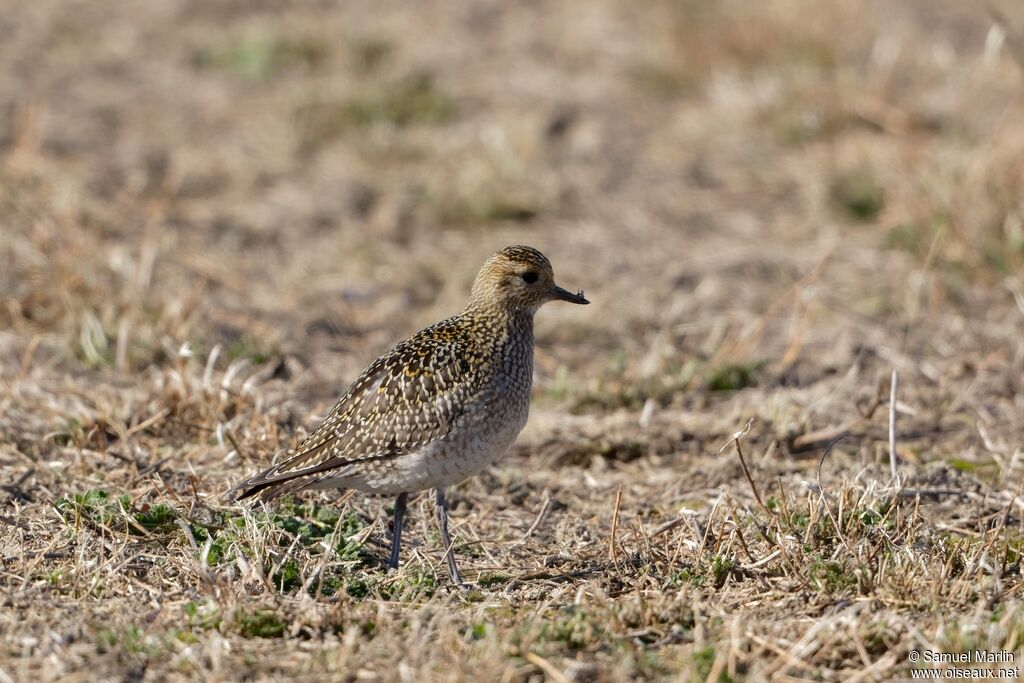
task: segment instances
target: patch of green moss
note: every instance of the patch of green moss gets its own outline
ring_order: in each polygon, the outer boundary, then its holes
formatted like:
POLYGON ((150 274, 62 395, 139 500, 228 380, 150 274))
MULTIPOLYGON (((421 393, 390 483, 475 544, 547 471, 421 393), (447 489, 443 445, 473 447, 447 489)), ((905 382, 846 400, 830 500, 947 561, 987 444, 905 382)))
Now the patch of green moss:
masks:
POLYGON ((201 604, 191 601, 184 606, 183 610, 189 627, 204 630, 215 630, 220 628, 221 622, 221 617, 220 612, 216 605, 210 602, 201 604))
POLYGON ((176 514, 171 507, 163 503, 159 503, 154 505, 144 505, 141 510, 133 513, 134 518, 142 527, 151 532, 166 532, 175 528, 175 524, 176 514))
POLYGON ((145 654, 154 649, 147 645, 144 631, 139 626, 131 625, 122 629, 104 628, 99 629, 96 635, 97 645, 100 652, 114 652, 120 650, 133 654, 145 654))
POLYGON ((708 388, 713 391, 735 391, 756 385, 758 376, 764 364, 757 363, 755 364, 729 364, 713 369, 708 376, 707 381, 708 388))
POLYGON ((358 599, 364 599, 375 595, 387 600, 411 600, 419 598, 432 596, 437 588, 437 581, 433 574, 421 571, 415 568, 409 568, 393 576, 367 575, 348 578, 345 582, 344 587, 347 594, 351 597, 358 599))
POLYGON ((147 533, 170 533, 177 529, 175 524, 176 514, 170 506, 162 503, 154 505, 144 504, 138 508, 134 506, 131 497, 126 495, 112 496, 104 490, 92 489, 85 492, 58 499, 54 505, 55 509, 70 522, 72 517, 77 522, 86 521, 94 525, 129 534, 140 535, 147 533), (129 523, 129 518, 137 524, 129 523))
MULTIPOLYGON (((274 510, 256 512, 253 521, 258 528, 275 527, 286 532, 279 542, 278 551, 288 550, 296 539, 309 555, 321 554, 337 528, 333 548, 337 559, 358 562, 365 559, 364 545, 355 537, 365 527, 362 519, 353 513, 343 515, 336 509, 312 503, 301 504, 290 498, 284 498, 274 510)), ((241 515, 222 519, 216 528, 192 525, 192 531, 199 548, 197 555, 206 554, 208 564, 213 566, 234 560, 238 551, 251 555, 245 530, 248 521, 241 515)), ((272 555, 265 559, 263 568, 275 587, 282 592, 291 592, 302 587, 305 581, 299 562, 291 557, 279 565, 272 555)), ((346 578, 329 574, 310 584, 309 590, 329 595, 333 594, 346 583, 346 578)))
POLYGON ((858 583, 857 576, 844 562, 825 560, 819 556, 813 559, 809 568, 810 575, 821 589, 830 594, 838 593, 856 587, 858 583))
POLYGON ((736 567, 736 562, 735 558, 723 555, 717 555, 712 558, 711 569, 711 577, 716 588, 722 587, 728 577, 736 567))
POLYGON ((474 225, 484 223, 507 222, 527 223, 537 217, 541 210, 539 204, 526 196, 518 196, 505 189, 499 190, 482 190, 476 193, 440 202, 437 219, 444 224, 459 225, 474 225))
POLYGON ((837 175, 833 181, 830 191, 830 195, 833 201, 851 217, 862 222, 873 222, 885 207, 885 191, 870 168, 865 166, 850 172, 837 175))
POLYGON ((275 345, 269 345, 261 341, 254 339, 247 335, 242 335, 227 346, 227 355, 230 360, 247 359, 254 365, 262 365, 280 356, 280 349, 275 345))
MULTIPOLYGON (((704 681, 713 680, 709 679, 716 657, 714 647, 710 646, 695 649, 692 656, 697 675, 696 680, 704 681)), ((727 671, 723 669, 714 680, 718 683, 732 683, 733 679, 729 676, 727 671)))
POLYGON ((690 567, 687 567, 675 572, 669 577, 669 584, 674 587, 678 587, 687 584, 699 588, 703 587, 705 583, 705 577, 701 574, 690 567))
POLYGON ((374 93, 340 102, 314 102, 300 108, 296 115, 301 127, 301 142, 304 149, 314 149, 353 129, 383 124, 398 127, 417 125, 442 125, 452 121, 458 116, 455 101, 437 87, 432 76, 426 73, 419 73, 380 87, 374 93))
POLYGON ((541 639, 564 643, 569 649, 584 649, 601 640, 603 635, 603 631, 598 623, 580 606, 575 605, 560 609, 555 616, 544 624, 541 630, 541 639))
POLYGON ((207 47, 197 50, 193 57, 193 63, 197 68, 222 70, 253 80, 263 80, 288 68, 298 66, 309 68, 317 67, 326 60, 330 53, 329 44, 309 39, 288 39, 260 36, 250 36, 227 44, 207 47))
POLYGON ((277 638, 282 636, 286 629, 286 624, 279 616, 277 610, 271 609, 257 609, 251 612, 244 612, 239 615, 237 621, 238 632, 245 638, 277 638))
POLYGON ((488 587, 496 585, 503 585, 508 583, 512 578, 506 574, 496 573, 491 574, 486 574, 479 577, 477 584, 482 587, 488 587))

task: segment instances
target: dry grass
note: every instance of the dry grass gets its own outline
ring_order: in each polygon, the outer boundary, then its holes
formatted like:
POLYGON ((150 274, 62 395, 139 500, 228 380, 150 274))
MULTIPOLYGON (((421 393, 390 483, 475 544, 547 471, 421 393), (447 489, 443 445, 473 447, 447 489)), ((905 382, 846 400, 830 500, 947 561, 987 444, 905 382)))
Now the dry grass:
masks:
POLYGON ((434 4, 59 3, 47 0, 7 7, 0 30, 0 286, 0 680, 382 679, 387 680, 887 680, 910 675, 909 650, 1010 650, 1022 658, 1022 435, 1024 431, 1024 126, 1021 12, 1009 2, 990 12, 958 2, 725 2, 434 4), (427 495, 413 501, 404 567, 386 572, 388 501, 357 495, 307 495, 263 510, 227 506, 218 494, 301 439, 365 363, 402 336, 459 308, 481 260, 514 241, 540 246, 567 287, 583 286, 595 303, 583 311, 552 305, 539 315, 535 408, 525 434, 501 466, 454 489, 452 518, 469 594, 449 588, 427 495), (889 417, 895 417, 896 479, 890 473, 889 417), (892 370, 899 371, 897 402, 888 400, 892 370))

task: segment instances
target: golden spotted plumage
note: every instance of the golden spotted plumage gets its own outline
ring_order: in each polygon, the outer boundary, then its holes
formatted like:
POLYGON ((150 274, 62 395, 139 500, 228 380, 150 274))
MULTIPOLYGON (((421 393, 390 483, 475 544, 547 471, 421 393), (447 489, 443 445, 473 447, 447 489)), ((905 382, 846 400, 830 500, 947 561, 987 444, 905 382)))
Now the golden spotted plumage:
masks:
MULTIPOLYGON (((532 247, 515 246, 501 250, 487 261, 476 278, 469 303, 461 313, 422 330, 377 359, 354 382, 313 433, 281 462, 235 486, 228 494, 238 499, 256 496, 267 501, 290 492, 311 488, 351 488, 374 493, 397 494, 396 521, 399 527, 407 493, 437 487, 439 510, 443 510, 443 488, 479 471, 504 454, 526 422, 532 377, 533 315, 543 303, 556 299, 587 304, 581 293, 573 295, 555 285, 549 260, 532 247)), ((400 531, 396 533, 392 559, 396 564, 400 531)), ((449 552, 449 568, 455 580, 458 576, 449 552)), ((447 522, 442 518, 443 535, 447 537, 447 522)))

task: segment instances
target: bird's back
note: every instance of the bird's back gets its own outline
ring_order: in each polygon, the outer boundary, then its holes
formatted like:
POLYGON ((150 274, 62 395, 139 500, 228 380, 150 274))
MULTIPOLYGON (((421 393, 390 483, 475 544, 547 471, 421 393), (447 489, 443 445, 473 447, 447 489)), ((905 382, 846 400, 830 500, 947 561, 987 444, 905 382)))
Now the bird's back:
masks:
POLYGON ((383 493, 420 488, 450 478, 462 479, 505 451, 526 422, 532 374, 532 316, 502 315, 500 311, 467 311, 418 332, 376 360, 360 375, 316 430, 281 463, 238 485, 231 493, 237 498, 258 495, 265 500, 310 486, 345 486, 383 493))

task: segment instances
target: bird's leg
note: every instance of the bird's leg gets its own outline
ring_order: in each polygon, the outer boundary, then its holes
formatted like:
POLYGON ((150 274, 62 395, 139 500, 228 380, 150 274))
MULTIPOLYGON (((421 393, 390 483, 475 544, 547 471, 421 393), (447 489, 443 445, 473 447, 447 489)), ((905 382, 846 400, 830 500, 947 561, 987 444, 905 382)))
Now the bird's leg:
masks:
POLYGON ((458 570, 454 556, 454 548, 449 533, 448 526, 447 503, 444 492, 444 488, 439 487, 436 491, 436 507, 441 536, 445 551, 445 557, 451 582, 461 588, 465 587, 458 570))
POLYGON ((405 510, 408 497, 408 493, 403 492, 398 495, 395 502, 394 511, 391 554, 388 563, 388 568, 397 568, 399 564, 399 559, 401 543, 401 535, 405 510))

